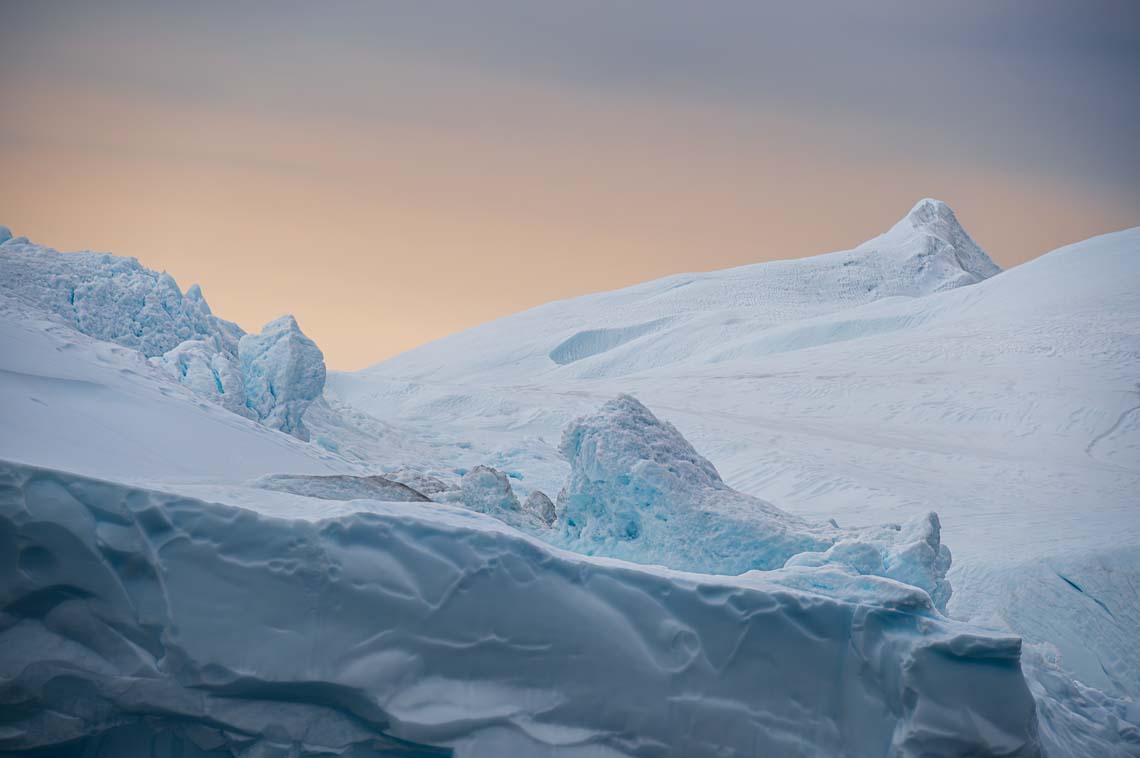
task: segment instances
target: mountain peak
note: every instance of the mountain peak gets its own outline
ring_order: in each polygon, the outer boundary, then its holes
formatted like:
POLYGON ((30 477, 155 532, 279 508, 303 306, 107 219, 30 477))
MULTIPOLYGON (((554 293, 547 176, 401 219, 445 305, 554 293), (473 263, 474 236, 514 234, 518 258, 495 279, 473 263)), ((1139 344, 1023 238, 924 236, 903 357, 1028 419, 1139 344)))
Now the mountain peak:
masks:
POLYGON ((918 201, 907 214, 904 220, 908 221, 916 228, 933 224, 959 224, 950 206, 944 202, 933 198, 927 197, 918 201))
POLYGON ((922 268, 929 269, 937 262, 935 268, 941 270, 941 276, 946 277, 945 284, 936 288, 942 289, 980 281, 996 274, 1001 270, 964 230, 950 206, 944 202, 928 197, 918 201, 905 216, 885 233, 860 245, 857 250, 873 250, 883 253, 890 252, 929 261, 922 268))

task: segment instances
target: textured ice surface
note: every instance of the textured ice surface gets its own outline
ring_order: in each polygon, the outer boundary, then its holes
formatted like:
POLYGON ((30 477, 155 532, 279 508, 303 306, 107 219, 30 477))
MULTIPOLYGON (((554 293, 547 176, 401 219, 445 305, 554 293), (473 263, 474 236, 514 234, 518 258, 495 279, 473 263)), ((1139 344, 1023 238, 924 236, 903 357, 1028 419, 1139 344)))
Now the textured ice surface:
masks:
POLYGON ((0 699, 6 706, 0 749, 21 750, 64 743, 107 748, 140 734, 184 756, 194 742, 253 755, 340 753, 370 757, 401 746, 454 748, 456 755, 1038 755, 1034 703, 1019 667, 1020 641, 941 618, 904 586, 835 570, 802 568, 730 578, 679 573, 557 551, 480 514, 435 503, 339 503, 340 513, 312 520, 303 497, 253 490, 249 502, 261 512, 0 462, 0 699))
POLYGON ((950 586, 945 577, 951 562, 949 549, 940 543, 940 526, 935 513, 921 514, 902 525, 848 529, 805 521, 761 500, 733 490, 723 482, 713 465, 699 454, 670 423, 661 421, 632 396, 623 395, 566 427, 560 449, 571 465, 569 478, 558 498, 558 524, 564 543, 578 551, 708 573, 738 574, 753 569, 776 569, 785 565, 810 566, 836 565, 857 574, 886 576, 921 588, 943 609, 950 596, 950 586))
POLYGON ((295 319, 289 314, 267 324, 258 335, 245 334, 239 342, 239 359, 244 385, 246 404, 263 424, 304 440, 309 440, 309 433, 303 422, 304 411, 322 394, 326 375, 323 354, 314 342, 302 333, 295 319))
POLYGON ((145 268, 135 259, 94 252, 64 253, 28 242, 11 239, 0 245, 0 281, 5 291, 57 316, 87 335, 136 349, 148 357, 160 356, 188 340, 206 340, 217 350, 236 358, 238 340, 243 332, 237 325, 213 316, 198 286, 194 284, 183 294, 171 276, 145 268))
POLYGON ((229 411, 252 418, 256 416, 247 406, 243 379, 235 359, 227 353, 218 351, 213 341, 198 339, 184 342, 160 356, 151 358, 149 362, 163 369, 166 373, 198 395, 210 398, 229 411))
POLYGON ((92 252, 62 253, 22 239, 0 240, 0 280, 7 295, 56 317, 88 336, 136 349, 186 387, 236 413, 254 418, 271 427, 308 441, 302 415, 323 390, 326 369, 319 348, 302 333, 291 315, 267 324, 260 335, 246 335, 236 324, 214 317, 197 284, 183 294, 171 276, 144 268, 137 259, 92 252))

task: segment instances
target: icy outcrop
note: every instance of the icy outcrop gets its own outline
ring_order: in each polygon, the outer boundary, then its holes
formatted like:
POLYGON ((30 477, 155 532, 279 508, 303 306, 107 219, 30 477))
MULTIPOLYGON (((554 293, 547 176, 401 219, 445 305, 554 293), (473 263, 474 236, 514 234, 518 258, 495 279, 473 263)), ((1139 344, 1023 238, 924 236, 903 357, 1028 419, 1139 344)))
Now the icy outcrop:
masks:
POLYGON ((491 516, 517 528, 532 530, 545 526, 537 514, 523 508, 511 486, 509 478, 505 473, 484 465, 476 465, 461 478, 458 500, 465 508, 491 516))
POLYGON ((303 423, 304 410, 322 393, 326 376, 323 354, 314 342, 302 333, 294 317, 287 315, 268 323, 258 335, 246 334, 240 340, 238 352, 247 406, 261 423, 307 441, 309 434, 303 423))
POLYGON ((12 237, 5 227, 6 238, 0 241, 0 283, 8 294, 63 321, 83 334, 140 351, 169 375, 202 396, 230 410, 307 441, 308 435, 301 418, 306 408, 324 390, 325 368, 320 349, 302 333, 291 315, 272 322, 258 335, 248 335, 236 324, 214 317, 197 284, 182 292, 172 277, 143 267, 137 259, 92 252, 64 253, 12 237))
POLYGON ((378 475, 361 476, 345 475, 308 475, 274 474, 257 479, 252 485, 265 489, 324 499, 348 501, 360 499, 368 499, 389 502, 428 502, 430 498, 406 485, 378 475))
POLYGON ((905 524, 849 529, 808 522, 727 486, 709 461, 698 454, 673 425, 658 419, 635 398, 623 395, 567 426, 559 449, 572 466, 569 478, 558 498, 558 526, 563 544, 587 554, 607 555, 643 563, 655 563, 691 571, 731 574, 793 566, 835 566, 859 575, 878 575, 919 587, 928 593, 937 607, 943 610, 952 590, 945 576, 951 561, 950 550, 941 543, 939 521, 934 513, 918 515, 905 524))
POLYGON ((236 358, 238 341, 243 332, 237 325, 214 316, 196 284, 183 294, 171 276, 145 268, 137 259, 92 252, 64 253, 17 238, 9 238, 0 248, 0 282, 7 291, 36 306, 55 315, 84 334, 138 350, 148 357, 160 356, 189 340, 204 340, 229 357, 236 358))
POLYGON ((533 515, 547 527, 553 526, 556 519, 556 512, 555 505, 545 493, 539 490, 534 490, 527 497, 523 504, 523 510, 533 515))
POLYGON ((861 579, 833 568, 789 569, 774 573, 818 577, 815 590, 797 591, 756 573, 740 577, 701 576, 563 553, 471 511, 431 503, 344 504, 338 514, 311 520, 290 496, 264 491, 246 504, 270 514, 0 461, 0 702, 20 704, 6 709, 0 750, 22 751, 55 745, 119 755, 131 738, 185 756, 207 748, 247 755, 431 755, 430 747, 452 749, 456 755, 1002 755, 1039 756, 1034 705, 1019 666, 1020 641, 936 616, 914 603, 917 591, 879 578, 861 579), (859 603, 844 597, 861 590, 859 603))
POLYGON ((213 341, 199 339, 186 341, 160 356, 149 359, 151 363, 163 369, 166 373, 197 394, 208 398, 234 413, 252 418, 254 414, 246 405, 244 383, 238 366, 228 353, 218 351, 213 341))

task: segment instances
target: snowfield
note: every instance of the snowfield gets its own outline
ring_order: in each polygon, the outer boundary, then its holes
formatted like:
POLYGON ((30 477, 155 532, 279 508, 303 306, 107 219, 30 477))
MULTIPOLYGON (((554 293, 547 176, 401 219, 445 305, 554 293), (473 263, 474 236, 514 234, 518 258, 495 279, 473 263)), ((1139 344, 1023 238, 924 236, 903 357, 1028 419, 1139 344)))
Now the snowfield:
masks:
POLYGON ((847 252, 665 279, 542 306, 432 343, 355 374, 327 372, 320 350, 287 315, 253 336, 212 314, 201 294, 131 260, 98 253, 64 254, 0 233, 0 750, 46 755, 555 755, 1140 756, 1140 228, 1094 238, 1001 273, 942 202, 926 199, 887 232, 847 252))

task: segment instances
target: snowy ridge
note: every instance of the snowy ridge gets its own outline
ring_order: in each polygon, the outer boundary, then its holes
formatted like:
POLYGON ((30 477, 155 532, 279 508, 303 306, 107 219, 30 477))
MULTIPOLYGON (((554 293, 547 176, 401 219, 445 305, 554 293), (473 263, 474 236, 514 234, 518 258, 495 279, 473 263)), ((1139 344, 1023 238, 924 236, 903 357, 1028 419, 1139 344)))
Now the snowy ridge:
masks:
POLYGON ((705 273, 677 275, 623 289, 547 304, 431 343, 356 374, 357 382, 339 378, 338 393, 366 391, 367 384, 388 381, 516 382, 543 376, 561 379, 615 377, 691 359, 716 346, 784 323, 827 314, 892 297, 916 297, 976 283, 1000 271, 961 227, 948 205, 925 198, 885 234, 854 249, 810 258, 764 263, 705 273))
MULTIPOLYGON (((193 748, 304 755, 352 750, 355 756, 450 747, 458 755, 826 754, 831 755, 1039 755, 1034 704, 1019 666, 1020 641, 939 618, 905 593, 850 602, 819 583, 809 592, 782 585, 781 572, 732 578, 693 575, 558 552, 484 516, 431 503, 354 503, 338 515, 311 521, 303 498, 262 492, 253 511, 16 464, 0 463, 0 601, 9 623, 0 630, 0 695, 23 705, 5 721, 0 749, 22 750, 70 741, 107 752, 141 739, 180 755, 193 748)), ((830 572, 831 581, 851 582, 842 572, 830 572)))

